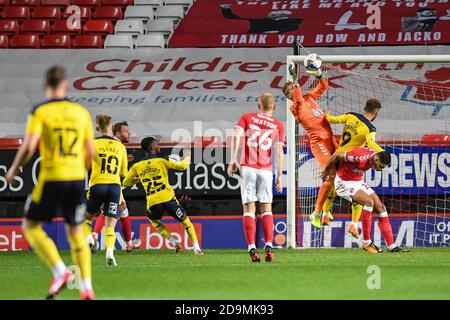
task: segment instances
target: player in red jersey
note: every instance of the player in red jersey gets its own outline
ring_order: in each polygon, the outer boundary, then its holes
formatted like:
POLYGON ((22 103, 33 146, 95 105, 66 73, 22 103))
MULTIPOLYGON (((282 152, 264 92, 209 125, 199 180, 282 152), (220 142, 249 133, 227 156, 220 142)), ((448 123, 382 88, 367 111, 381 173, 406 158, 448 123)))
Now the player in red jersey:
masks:
MULTIPOLYGON (((129 252, 136 248, 139 248, 141 244, 141 239, 132 239, 132 228, 128 210, 125 200, 122 193, 121 199, 120 210, 119 218, 120 216, 120 225, 123 236, 126 243, 126 251, 129 252)), ((124 144, 128 143, 130 139, 130 135, 128 123, 125 121, 116 123, 113 127, 113 133, 115 138, 120 141, 124 144)), ((95 253, 97 245, 96 245, 99 235, 105 224, 105 217, 102 212, 96 220, 96 222, 92 236, 95 242, 91 247, 95 253)), ((133 155, 129 154, 128 157, 128 163, 134 160, 133 155)))
MULTIPOLYGON (((328 83, 327 79, 323 77, 320 69, 313 71, 308 69, 306 72, 315 76, 318 81, 318 85, 304 96, 297 81, 296 72, 290 72, 295 82, 287 81, 282 90, 285 96, 292 101, 290 109, 297 122, 304 128, 310 140, 311 151, 314 157, 318 162, 323 171, 327 162, 335 151, 337 147, 330 124, 326 119, 326 115, 322 110, 317 102, 320 96, 325 93, 328 88, 328 83)), ((331 168, 330 177, 327 177, 320 187, 314 211, 310 216, 312 225, 321 229, 321 215, 323 206, 333 185, 334 167, 331 168)), ((330 212, 323 212, 324 216, 328 218, 332 218, 330 212)))
POLYGON ((371 239, 372 221, 372 213, 374 212, 378 218, 378 226, 386 242, 389 251, 395 253, 408 251, 397 246, 394 241, 393 236, 392 229, 386 208, 372 188, 365 184, 363 180, 364 172, 372 168, 380 172, 391 163, 391 157, 388 152, 384 151, 376 153, 374 150, 365 148, 357 148, 347 152, 336 152, 329 160, 323 172, 323 176, 328 176, 331 168, 337 163, 340 163, 334 182, 337 195, 351 202, 355 202, 363 205, 362 218, 363 241, 362 244, 363 249, 373 254, 382 253, 381 249, 374 245, 371 239))
POLYGON ((272 116, 275 106, 274 97, 269 93, 265 93, 260 97, 259 106, 260 113, 248 113, 243 115, 237 123, 231 145, 231 159, 228 170, 232 175, 239 171, 237 158, 240 145, 240 137, 244 137, 240 164, 241 188, 241 195, 243 206, 243 223, 245 235, 248 245, 248 249, 252 262, 261 262, 255 245, 256 229, 255 215, 256 211, 256 201, 260 202, 260 209, 264 234, 265 248, 265 261, 270 262, 274 260, 273 248, 274 226, 272 210, 272 200, 273 196, 272 187, 273 180, 272 167, 272 148, 275 148, 275 155, 277 171, 276 188, 278 192, 282 192, 283 147, 285 140, 284 124, 272 116))

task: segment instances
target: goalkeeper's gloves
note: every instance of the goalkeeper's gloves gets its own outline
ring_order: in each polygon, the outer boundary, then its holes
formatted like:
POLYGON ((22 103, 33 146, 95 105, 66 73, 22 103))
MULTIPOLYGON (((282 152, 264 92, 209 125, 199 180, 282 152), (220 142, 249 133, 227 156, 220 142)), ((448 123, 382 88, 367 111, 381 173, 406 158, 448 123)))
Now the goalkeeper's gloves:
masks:
POLYGON ((289 73, 292 78, 293 83, 296 84, 298 83, 298 75, 297 68, 296 64, 292 63, 289 67, 288 69, 289 73))
POLYGON ((306 72, 307 73, 311 75, 314 75, 316 78, 321 79, 323 77, 322 70, 320 69, 315 70, 311 70, 307 69, 306 72))

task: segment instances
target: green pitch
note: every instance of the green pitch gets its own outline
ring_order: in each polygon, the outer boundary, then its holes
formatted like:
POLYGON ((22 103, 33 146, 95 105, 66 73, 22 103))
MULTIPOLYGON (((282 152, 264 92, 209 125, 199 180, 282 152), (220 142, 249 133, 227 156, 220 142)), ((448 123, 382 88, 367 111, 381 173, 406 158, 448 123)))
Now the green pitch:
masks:
MULTIPOLYGON (((206 250, 205 257, 198 257, 189 252, 183 252, 178 255, 168 251, 138 251, 128 254, 124 252, 117 252, 116 257, 119 264, 118 268, 106 267, 104 259, 104 252, 97 253, 93 259, 93 281, 98 299, 450 299, 450 248, 413 248, 410 254, 391 254, 387 252, 377 256, 370 255, 358 249, 348 250, 343 249, 301 250, 276 250, 276 262, 270 263, 251 264, 244 250, 206 250), (372 265, 378 266, 381 273, 381 289, 368 290, 367 281, 371 274, 367 274, 367 268, 372 265)), ((49 284, 50 273, 32 252, 16 252, 14 253, 0 253, 0 299, 43 299, 49 284)), ((78 299, 78 290, 67 290, 62 293, 61 299, 78 299)), ((71 263, 69 252, 63 252, 63 258, 67 264, 71 263)))

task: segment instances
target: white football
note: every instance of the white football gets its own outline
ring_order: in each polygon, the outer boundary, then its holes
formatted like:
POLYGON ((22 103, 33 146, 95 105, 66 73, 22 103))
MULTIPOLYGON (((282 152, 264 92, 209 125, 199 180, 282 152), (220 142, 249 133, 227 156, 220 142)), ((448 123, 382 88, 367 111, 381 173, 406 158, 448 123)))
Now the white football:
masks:
POLYGON ((322 61, 320 56, 318 54, 312 53, 305 57, 304 62, 305 69, 306 68, 310 70, 316 70, 320 69, 322 65, 322 61))

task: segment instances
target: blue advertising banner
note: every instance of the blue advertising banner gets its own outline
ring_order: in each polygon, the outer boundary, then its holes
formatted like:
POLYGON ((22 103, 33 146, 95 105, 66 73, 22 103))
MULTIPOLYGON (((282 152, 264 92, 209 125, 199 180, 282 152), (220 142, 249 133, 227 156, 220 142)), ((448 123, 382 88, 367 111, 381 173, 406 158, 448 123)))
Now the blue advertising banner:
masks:
MULTIPOLYGON (((425 194, 434 195, 442 195, 450 192, 450 148, 446 146, 387 146, 386 151, 390 152, 392 161, 390 166, 385 170, 378 172, 372 169, 365 173, 364 181, 376 191, 379 195, 393 195, 404 194, 421 195, 425 194)), ((320 186, 319 169, 308 148, 303 148, 299 158, 298 177, 297 177, 299 192, 311 192, 311 188, 316 188, 320 186)))

